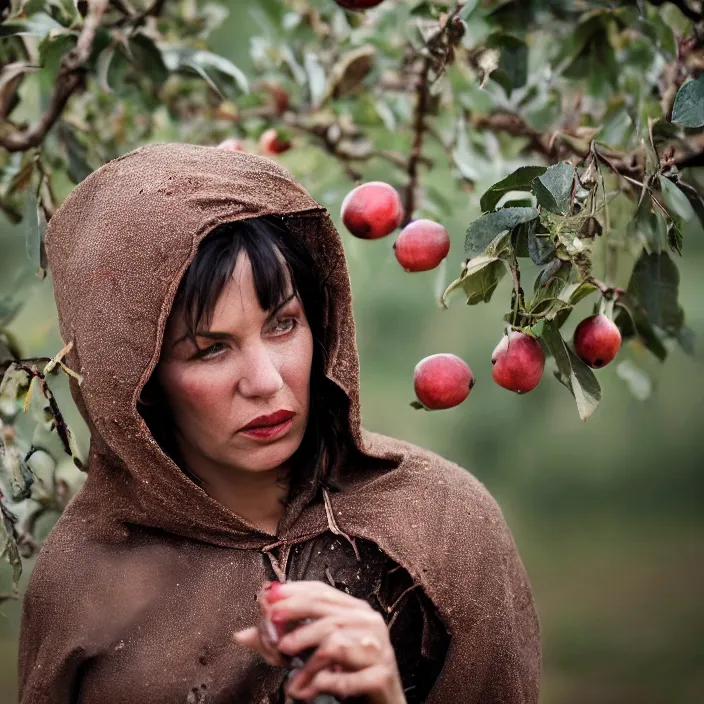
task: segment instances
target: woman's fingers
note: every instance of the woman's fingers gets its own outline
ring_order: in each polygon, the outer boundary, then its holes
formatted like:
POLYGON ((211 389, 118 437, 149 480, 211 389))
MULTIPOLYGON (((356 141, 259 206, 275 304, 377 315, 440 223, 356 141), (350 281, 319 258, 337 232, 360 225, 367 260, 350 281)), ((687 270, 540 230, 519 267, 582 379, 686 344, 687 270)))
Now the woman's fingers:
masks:
POLYGON ((309 701, 320 694, 329 694, 343 699, 354 696, 364 696, 370 704, 385 704, 404 701, 403 694, 398 678, 394 670, 386 665, 374 665, 363 670, 352 672, 334 672, 329 669, 323 669, 317 672, 311 680, 303 686, 299 686, 294 678, 288 688, 288 694, 293 697, 309 701))
POLYGON ((307 594, 297 593, 269 605, 268 612, 274 623, 281 623, 306 619, 317 619, 337 614, 343 611, 366 611, 373 613, 372 608, 365 602, 343 594, 346 599, 342 600, 337 600, 324 593, 321 598, 307 594))
POLYGON ((352 607, 359 604, 360 600, 324 582, 310 580, 312 581, 298 581, 282 583, 274 583, 273 588, 276 595, 276 601, 293 597, 298 596, 310 599, 312 601, 321 601, 332 604, 346 605, 352 607))
POLYGON ((378 635, 368 629, 346 629, 335 631, 321 643, 291 681, 296 683, 296 687, 304 687, 316 677, 317 673, 334 665, 338 665, 348 671, 361 671, 368 667, 383 664, 389 666, 392 672, 395 668, 395 658, 391 649, 387 648, 382 634, 378 635))
POLYGON ((291 656, 308 649, 317 647, 323 640, 338 630, 350 628, 361 630, 379 628, 381 619, 374 611, 363 609, 354 610, 344 609, 338 609, 334 614, 330 615, 299 626, 282 637, 278 645, 280 651, 291 656))
POLYGON ((274 666, 285 666, 285 661, 280 652, 275 648, 273 648, 264 643, 257 627, 250 627, 234 634, 233 639, 238 643, 258 652, 267 663, 274 666))

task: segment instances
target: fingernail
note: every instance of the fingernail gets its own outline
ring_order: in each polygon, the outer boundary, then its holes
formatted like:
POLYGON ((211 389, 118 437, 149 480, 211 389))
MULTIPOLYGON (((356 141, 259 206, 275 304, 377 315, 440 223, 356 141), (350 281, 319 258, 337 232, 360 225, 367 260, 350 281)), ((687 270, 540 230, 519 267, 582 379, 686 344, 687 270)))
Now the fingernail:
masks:
POLYGON ((272 603, 280 600, 285 596, 282 594, 282 590, 283 584, 280 582, 269 582, 264 588, 264 595, 267 602, 272 603))

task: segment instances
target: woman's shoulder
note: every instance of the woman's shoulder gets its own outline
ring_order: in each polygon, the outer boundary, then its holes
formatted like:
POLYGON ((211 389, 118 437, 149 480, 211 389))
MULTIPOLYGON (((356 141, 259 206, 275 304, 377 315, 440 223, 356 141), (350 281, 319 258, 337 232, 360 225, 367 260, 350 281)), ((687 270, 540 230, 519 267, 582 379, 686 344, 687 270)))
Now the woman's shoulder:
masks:
POLYGON ((466 508, 473 508, 493 513, 500 510, 498 504, 485 485, 468 469, 432 451, 407 441, 364 430, 365 445, 375 455, 397 460, 397 467, 386 476, 391 490, 401 495, 410 492, 416 495, 421 493, 440 502, 438 505, 446 508, 451 505, 461 504, 466 508))

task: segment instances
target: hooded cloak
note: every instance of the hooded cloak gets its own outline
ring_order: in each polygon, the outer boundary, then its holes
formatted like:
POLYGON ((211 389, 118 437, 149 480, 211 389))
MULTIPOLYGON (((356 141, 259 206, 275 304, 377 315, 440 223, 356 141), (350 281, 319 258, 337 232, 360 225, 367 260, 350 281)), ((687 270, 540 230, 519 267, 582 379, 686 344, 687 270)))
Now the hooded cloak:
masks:
POLYGON ((102 166, 76 187, 51 219, 46 239, 62 338, 74 343, 67 363, 84 377, 80 387, 72 380, 72 394, 91 430, 87 479, 43 544, 24 597, 20 638, 20 704, 164 704, 279 704, 285 673, 231 640, 233 632, 257 623, 256 593, 267 578, 323 579, 369 602, 386 616, 408 698, 435 704, 536 704, 541 666, 538 620, 529 582, 500 508, 482 484, 463 468, 415 445, 362 429, 360 413, 359 371, 349 278, 341 239, 328 214, 288 172, 272 160, 244 153, 184 144, 155 144, 141 147, 102 166), (331 294, 326 315, 327 376, 349 399, 347 418, 354 451, 335 470, 336 492, 309 487, 287 504, 275 536, 262 531, 208 496, 161 450, 136 407, 139 395, 158 362, 164 329, 178 286, 202 239, 219 224, 273 214, 310 248, 318 271, 326 274, 331 294))

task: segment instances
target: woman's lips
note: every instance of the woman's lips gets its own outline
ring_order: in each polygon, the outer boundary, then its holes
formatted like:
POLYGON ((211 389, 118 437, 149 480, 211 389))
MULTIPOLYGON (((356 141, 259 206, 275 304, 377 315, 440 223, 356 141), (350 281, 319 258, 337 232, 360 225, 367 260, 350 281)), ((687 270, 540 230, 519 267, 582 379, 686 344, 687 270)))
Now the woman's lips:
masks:
POLYGON ((242 429, 240 432, 243 434, 253 438, 270 440, 271 439, 277 438, 286 433, 291 427, 293 423, 293 417, 276 425, 242 429))

